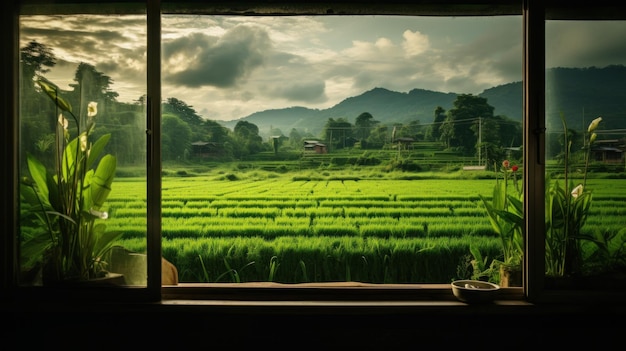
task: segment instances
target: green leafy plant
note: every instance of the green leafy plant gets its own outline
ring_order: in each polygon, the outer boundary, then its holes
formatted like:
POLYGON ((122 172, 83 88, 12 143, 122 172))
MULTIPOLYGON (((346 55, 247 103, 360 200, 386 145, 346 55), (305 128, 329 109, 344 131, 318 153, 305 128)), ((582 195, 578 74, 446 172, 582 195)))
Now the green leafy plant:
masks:
POLYGON ((472 258, 470 262, 472 267, 471 279, 475 280, 488 281, 494 283, 498 283, 499 279, 498 262, 495 260, 490 260, 487 256, 483 256, 479 249, 475 245, 470 245, 470 251, 472 258))
POLYGON ((583 239, 589 239, 581 235, 581 229, 586 222, 592 202, 592 193, 586 186, 587 175, 591 151, 591 147, 597 136, 594 132, 603 118, 599 117, 591 122, 586 133, 584 146, 585 160, 582 183, 576 185, 570 177, 570 164, 572 141, 569 137, 565 119, 561 116, 562 123, 564 130, 564 177, 562 181, 556 179, 546 182, 547 187, 546 192, 546 276, 567 276, 581 274, 583 259, 581 243, 583 239))
POLYGON ((103 257, 122 233, 107 231, 103 221, 109 217, 103 207, 110 192, 116 169, 116 158, 110 154, 101 155, 110 138, 110 134, 105 134, 92 143, 89 139, 94 129, 98 103, 89 102, 84 113, 75 113, 70 103, 59 95, 59 88, 48 80, 41 78, 35 81, 41 89, 55 104, 57 120, 55 131, 54 169, 50 171, 45 165, 32 155, 27 154, 27 164, 30 177, 22 179, 21 196, 23 206, 34 220, 22 221, 22 226, 30 226, 30 230, 23 230, 27 234, 21 247, 22 267, 30 267, 39 262, 43 268, 43 281, 87 280, 105 276, 108 271, 103 257), (71 137, 70 123, 65 116, 72 118, 75 124, 76 135, 71 137))
POLYGON ((518 166, 510 164, 509 160, 504 160, 500 169, 503 178, 496 177, 496 183, 494 187, 491 200, 481 195, 479 195, 487 211, 489 220, 493 229, 498 235, 502 244, 503 258, 501 263, 512 266, 520 266, 522 261, 523 251, 524 226, 523 207, 523 192, 519 185, 517 177, 518 166), (514 187, 510 192, 509 183, 511 179, 514 187))
POLYGON ((626 276, 626 227, 618 232, 612 232, 596 230, 590 233, 582 234, 583 239, 591 243, 590 253, 585 258, 586 265, 584 273, 600 275, 621 272, 622 276, 626 276))

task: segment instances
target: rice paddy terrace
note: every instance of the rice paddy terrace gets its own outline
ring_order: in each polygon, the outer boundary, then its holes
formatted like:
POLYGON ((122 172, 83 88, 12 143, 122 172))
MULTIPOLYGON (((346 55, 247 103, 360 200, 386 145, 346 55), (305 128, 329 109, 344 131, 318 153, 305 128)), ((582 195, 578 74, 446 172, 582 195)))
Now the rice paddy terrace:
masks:
MULTIPOLYGON (((459 275, 459 269, 467 258, 470 245, 478 245, 487 257, 496 258, 499 253, 499 240, 490 225, 479 195, 490 197, 494 179, 362 179, 338 176, 325 178, 274 174, 268 177, 257 174, 240 179, 222 173, 192 177, 164 177, 162 184, 162 239, 164 255, 179 267, 182 281, 248 281, 267 280, 288 282, 356 280, 374 282, 448 282, 459 275)), ((145 184, 138 180, 121 178, 115 182, 109 202, 109 229, 123 231, 125 247, 141 252, 145 247, 146 229, 145 184)), ((626 179, 592 179, 587 183, 594 191, 594 201, 585 230, 599 230, 617 232, 626 228, 626 179)))

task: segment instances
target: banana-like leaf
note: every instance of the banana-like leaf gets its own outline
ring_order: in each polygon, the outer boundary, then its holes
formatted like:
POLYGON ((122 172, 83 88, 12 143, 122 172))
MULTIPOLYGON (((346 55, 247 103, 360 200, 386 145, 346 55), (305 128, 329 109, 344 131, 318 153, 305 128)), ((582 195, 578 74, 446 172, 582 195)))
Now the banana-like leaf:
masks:
POLYGON ((75 175, 80 164, 80 158, 77 159, 78 148, 79 138, 75 138, 67 144, 63 153, 62 162, 61 168, 62 168, 61 172, 62 176, 66 181, 70 181, 75 175))
POLYGON ((42 201, 46 204, 48 202, 49 192, 47 182, 47 172, 45 166, 38 160, 32 155, 28 154, 27 159, 28 168, 34 183, 42 201))
POLYGON ((112 134, 106 134, 97 139, 90 148, 90 151, 88 157, 87 164, 87 168, 90 169, 96 160, 97 160, 107 144, 112 134))
POLYGON ((53 84, 41 79, 36 82, 42 89, 52 100, 60 109, 65 111, 72 112, 72 108, 70 103, 58 95, 59 88, 53 85, 53 84))
POLYGON ((111 191, 111 186, 115 177, 116 167, 116 157, 107 153, 100 161, 89 182, 89 191, 91 204, 95 209, 99 209, 103 205, 111 191))
MULTIPOLYGON (((53 246, 53 242, 50 238, 50 234, 45 230, 40 230, 35 233, 27 240, 22 243, 20 247, 20 257, 22 268, 30 269, 42 260, 45 252, 53 246)), ((44 227, 39 229, 45 229, 44 227)))

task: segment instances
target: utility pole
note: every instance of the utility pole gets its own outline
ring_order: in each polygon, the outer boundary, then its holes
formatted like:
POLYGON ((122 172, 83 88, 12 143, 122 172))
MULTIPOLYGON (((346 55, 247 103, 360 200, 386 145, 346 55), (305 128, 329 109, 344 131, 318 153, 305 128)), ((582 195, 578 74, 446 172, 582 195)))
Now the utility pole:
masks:
POLYGON ((478 119, 478 125, 479 123, 478 130, 478 165, 481 166, 482 166, 481 152, 482 148, 482 119, 480 116, 478 119))

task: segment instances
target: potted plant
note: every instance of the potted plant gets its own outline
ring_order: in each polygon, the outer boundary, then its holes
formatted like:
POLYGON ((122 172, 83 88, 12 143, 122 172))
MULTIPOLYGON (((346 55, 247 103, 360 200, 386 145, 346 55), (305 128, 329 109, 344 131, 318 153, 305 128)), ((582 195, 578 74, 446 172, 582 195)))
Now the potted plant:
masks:
POLYGON ((23 214, 22 225, 21 266, 27 268, 38 267, 44 284, 85 281, 110 277, 104 257, 121 233, 108 231, 103 221, 109 217, 103 206, 110 192, 116 169, 116 157, 110 154, 101 155, 110 138, 110 134, 105 134, 94 142, 89 139, 94 129, 98 103, 90 102, 75 113, 70 103, 59 95, 59 88, 45 78, 39 78, 36 83, 55 105, 57 120, 55 131, 54 168, 50 170, 31 154, 27 154, 27 165, 30 176, 22 178, 21 199, 23 214), (71 118, 75 124, 72 129, 67 118, 71 118), (86 112, 80 110, 86 108, 86 112))
POLYGON ((496 261, 500 272, 500 286, 504 287, 513 286, 521 286, 522 275, 521 274, 522 266, 524 230, 524 223, 523 192, 519 185, 517 178, 518 166, 510 164, 510 160, 504 160, 500 169, 503 179, 496 176, 496 183, 493 190, 491 200, 481 195, 479 195, 487 211, 489 220, 492 227, 499 237, 502 245, 503 259, 500 261, 496 261), (512 177, 514 188, 510 191, 509 181, 512 177))
POLYGON ((584 141, 585 163, 582 182, 576 185, 569 175, 572 140, 568 136, 567 124, 561 115, 564 132, 564 177, 562 183, 557 179, 546 183, 546 276, 553 278, 559 277, 565 279, 581 275, 583 260, 581 246, 582 240, 594 240, 581 234, 581 229, 587 220, 592 200, 592 193, 586 186, 587 175, 591 151, 591 147, 597 136, 595 131, 603 118, 599 117, 590 122, 584 141))

